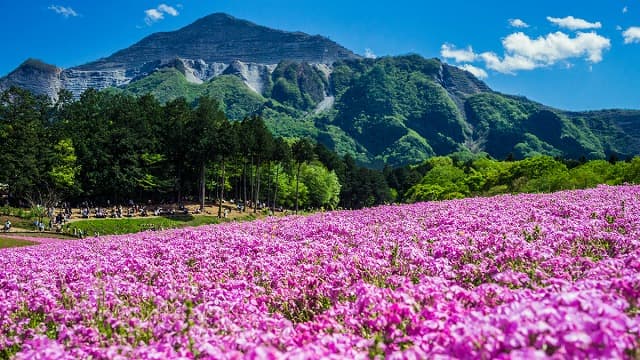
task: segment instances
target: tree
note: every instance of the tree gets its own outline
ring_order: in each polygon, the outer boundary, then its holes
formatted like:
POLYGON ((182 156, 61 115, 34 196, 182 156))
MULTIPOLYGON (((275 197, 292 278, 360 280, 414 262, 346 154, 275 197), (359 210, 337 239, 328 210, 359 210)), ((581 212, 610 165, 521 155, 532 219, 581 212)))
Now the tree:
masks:
POLYGON ((279 178, 279 174, 280 168, 282 168, 284 163, 289 162, 292 157, 291 148, 288 142, 287 142, 282 138, 277 138, 274 143, 273 160, 277 162, 274 184, 275 186, 273 200, 273 207, 275 208, 277 205, 277 201, 279 178))
POLYGON ((220 159, 221 174, 218 210, 218 217, 222 218, 222 204, 224 197, 224 192, 226 180, 225 172, 226 164, 226 160, 236 154, 239 148, 238 134, 235 132, 236 128, 225 118, 218 129, 218 133, 217 137, 218 141, 218 155, 220 159))
POLYGON ((299 188, 300 172, 302 164, 313 159, 313 146, 310 140, 305 138, 297 140, 293 145, 292 148, 292 154, 295 161, 297 165, 296 176, 295 204, 295 214, 298 214, 299 206, 298 202, 299 188))
POLYGON ((48 173, 54 186, 61 190, 65 189, 69 190, 77 188, 77 178, 80 168, 77 162, 77 158, 73 144, 72 139, 60 139, 53 147, 54 151, 53 158, 53 163, 48 173))
POLYGON ((308 165, 303 166, 302 171, 302 180, 308 189, 309 197, 309 205, 313 207, 335 209, 339 202, 340 187, 340 183, 337 176, 334 171, 330 171, 319 163, 315 162, 308 165))
POLYGON ((176 194, 176 202, 181 203, 185 181, 184 176, 190 145, 193 141, 194 134, 190 133, 189 129, 192 116, 192 110, 184 98, 179 98, 168 103, 164 107, 164 113, 162 117, 162 124, 160 128, 161 145, 171 170, 170 175, 173 179, 173 187, 176 194))
POLYGON ((200 189, 199 193, 200 205, 200 209, 204 210, 205 205, 206 177, 206 169, 208 161, 217 153, 220 151, 218 137, 221 133, 220 129, 227 118, 222 110, 219 102, 209 97, 202 97, 198 99, 198 104, 193 114, 191 133, 197 135, 193 149, 193 155, 199 164, 200 170, 200 189))
POLYGON ((46 135, 47 118, 51 108, 49 100, 42 96, 36 97, 29 92, 18 88, 13 87, 0 94, 0 183, 8 184, 12 195, 17 198, 24 199, 25 195, 46 183, 48 179, 46 165, 46 161, 51 154, 51 147, 46 135))
POLYGON ((255 173, 253 177, 252 196, 254 204, 254 213, 256 213, 259 201, 260 185, 260 169, 263 161, 270 159, 274 146, 274 140, 263 119, 259 116, 255 115, 251 117, 243 120, 244 130, 245 131, 243 135, 252 140, 248 144, 248 151, 251 157, 252 166, 255 160, 255 173))

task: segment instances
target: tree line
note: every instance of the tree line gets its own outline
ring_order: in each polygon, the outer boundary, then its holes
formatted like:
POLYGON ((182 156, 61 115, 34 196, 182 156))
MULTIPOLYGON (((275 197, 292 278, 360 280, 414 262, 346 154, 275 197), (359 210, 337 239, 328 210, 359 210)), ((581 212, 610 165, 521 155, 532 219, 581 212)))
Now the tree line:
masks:
POLYGON ((12 88, 0 93, 0 195, 7 196, 11 204, 22 206, 44 205, 65 201, 75 204, 86 202, 98 205, 113 204, 159 202, 181 203, 188 200, 204 205, 205 200, 233 199, 242 204, 259 204, 263 207, 297 209, 302 208, 355 209, 393 202, 413 202, 523 192, 542 192, 591 187, 602 184, 640 183, 640 158, 599 160, 569 160, 544 156, 535 156, 519 161, 508 158, 502 161, 496 160, 483 153, 461 152, 429 159, 420 164, 379 170, 359 166, 351 155, 340 156, 324 146, 307 139, 274 138, 260 116, 249 116, 240 121, 229 121, 219 102, 209 97, 201 97, 190 103, 181 98, 162 104, 150 94, 138 97, 106 91, 87 90, 75 101, 69 92, 62 91, 56 103, 18 88, 12 88))
POLYGON ((63 90, 55 104, 45 97, 14 87, 3 92, 0 97, 0 188, 14 205, 43 205, 63 201, 74 203, 121 204, 129 202, 172 202, 197 201, 202 207, 207 199, 233 199, 240 203, 272 208, 360 208, 392 201, 391 192, 381 171, 362 168, 349 156, 341 157, 321 145, 306 139, 275 138, 259 116, 249 116, 240 121, 229 121, 216 98, 201 97, 190 103, 181 98, 162 104, 151 95, 134 96, 90 89, 74 100, 69 92, 63 90))
POLYGON ((516 161, 509 157, 502 161, 495 160, 485 154, 473 154, 461 152, 447 156, 431 158, 419 165, 384 170, 388 183, 395 191, 397 201, 412 202, 461 198, 472 196, 489 196, 508 193, 533 193, 588 188, 603 184, 614 185, 640 183, 640 157, 629 158, 621 161, 612 155, 608 160, 593 160, 587 161, 584 157, 578 160, 564 159, 540 155, 516 161))

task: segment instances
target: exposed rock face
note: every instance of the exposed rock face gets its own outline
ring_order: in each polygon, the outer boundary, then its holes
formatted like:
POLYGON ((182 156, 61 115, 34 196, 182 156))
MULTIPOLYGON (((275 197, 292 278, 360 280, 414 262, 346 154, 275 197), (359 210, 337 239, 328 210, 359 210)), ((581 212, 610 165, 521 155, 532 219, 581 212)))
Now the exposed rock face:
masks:
POLYGON ((464 117, 467 117, 464 108, 465 99, 470 96, 483 92, 490 92, 492 91, 485 83, 478 79, 472 74, 464 70, 457 67, 445 64, 442 64, 440 70, 436 79, 447 91, 464 117))
POLYGON ((15 70, 0 80, 0 89, 5 89, 14 86, 20 87, 28 90, 36 94, 43 94, 52 98, 56 97, 58 92, 62 86, 61 75, 63 69, 50 65, 38 60, 32 59, 28 59, 15 70))
POLYGON ((59 90, 65 88, 77 96, 89 88, 101 89, 126 85, 132 81, 146 76, 160 68, 170 66, 178 68, 191 83, 201 83, 221 74, 234 74, 242 78, 249 87, 259 93, 263 92, 276 65, 282 61, 305 62, 328 69, 335 60, 359 58, 353 52, 322 36, 312 36, 304 33, 275 30, 224 14, 218 13, 203 18, 177 31, 152 34, 132 46, 103 59, 66 70, 35 60, 29 60, 0 81, 0 90, 15 85, 55 99, 59 90))
POLYGON ((271 74, 275 68, 276 64, 267 65, 263 64, 248 63, 244 63, 240 61, 234 61, 224 70, 223 75, 231 74, 239 76, 249 87, 258 93, 262 94, 265 88, 265 86, 268 82, 271 74))
POLYGON ((78 96, 88 88, 103 89, 109 87, 118 87, 129 83, 132 78, 130 74, 128 75, 126 70, 122 69, 101 71, 81 70, 73 68, 62 71, 60 75, 60 86, 72 92, 74 96, 78 96))

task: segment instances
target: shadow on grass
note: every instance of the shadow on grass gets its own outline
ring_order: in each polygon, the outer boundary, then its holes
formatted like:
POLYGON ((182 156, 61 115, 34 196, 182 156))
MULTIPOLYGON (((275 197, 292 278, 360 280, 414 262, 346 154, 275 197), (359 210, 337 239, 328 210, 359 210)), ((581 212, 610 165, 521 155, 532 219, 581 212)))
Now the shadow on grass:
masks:
POLYGON ((79 221, 73 222, 65 226, 65 233, 79 236, 80 232, 83 236, 106 235, 114 235, 135 233, 148 230, 160 230, 180 228, 190 226, 196 226, 212 224, 216 224, 222 222, 215 216, 172 215, 174 216, 143 217, 112 219, 96 219, 79 221))
POLYGON ((0 234, 0 249, 6 248, 10 248, 21 247, 26 246, 37 245, 37 243, 32 241, 17 239, 12 238, 8 238, 2 237, 0 234))
POLYGON ((163 215, 158 217, 179 222, 190 222, 194 220, 196 218, 192 215, 163 215))

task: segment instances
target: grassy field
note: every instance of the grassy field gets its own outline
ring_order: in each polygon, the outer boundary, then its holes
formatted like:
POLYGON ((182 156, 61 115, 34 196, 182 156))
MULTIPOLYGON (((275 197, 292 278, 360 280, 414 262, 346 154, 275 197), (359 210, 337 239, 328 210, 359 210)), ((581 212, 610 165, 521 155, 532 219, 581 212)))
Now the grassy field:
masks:
MULTIPOLYGON (((228 220, 224 219, 220 219, 216 216, 195 216, 188 215, 184 216, 158 217, 140 218, 100 219, 77 221, 70 223, 65 226, 65 233, 70 234, 80 231, 86 236, 92 236, 96 234, 103 235, 113 235, 134 233, 147 230, 156 230, 215 224, 228 220)), ((250 220, 254 219, 254 215, 247 215, 246 217, 233 219, 234 221, 241 220, 250 220)))
POLYGON ((1 236, 0 237, 0 249, 5 248, 9 248, 27 246, 34 245, 37 243, 29 241, 17 239, 9 238, 5 238, 1 236))

